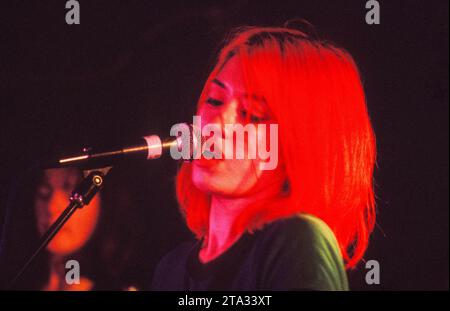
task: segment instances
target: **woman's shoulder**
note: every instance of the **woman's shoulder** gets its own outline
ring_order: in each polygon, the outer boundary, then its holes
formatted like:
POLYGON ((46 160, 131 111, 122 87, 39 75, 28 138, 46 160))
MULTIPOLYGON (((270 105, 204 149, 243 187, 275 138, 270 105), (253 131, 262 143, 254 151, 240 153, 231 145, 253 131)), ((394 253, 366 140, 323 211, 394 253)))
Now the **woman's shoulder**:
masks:
POLYGON ((258 252, 264 254, 266 270, 271 272, 266 276, 267 282, 274 288, 284 289, 287 287, 293 289, 343 290, 348 289, 344 263, 338 243, 333 232, 327 224, 316 216, 305 214, 299 214, 291 217, 280 219, 266 225, 259 233, 258 252))
POLYGON ((276 238, 281 239, 285 238, 291 240, 316 242, 325 241, 335 246, 338 244, 334 234, 330 227, 322 220, 315 216, 308 214, 301 213, 290 217, 279 219, 268 224, 266 226, 263 230, 268 238, 276 238))
POLYGON ((195 246, 197 242, 196 240, 189 240, 181 243, 164 255, 162 257, 159 261, 154 271, 151 284, 151 290, 166 290, 181 289, 183 285, 183 277, 185 273, 187 261, 192 250, 195 246))
POLYGON ((164 265, 173 266, 181 261, 184 257, 186 260, 192 250, 198 242, 198 241, 193 239, 186 241, 182 242, 168 252, 164 255, 162 257, 160 260, 159 265, 164 265))

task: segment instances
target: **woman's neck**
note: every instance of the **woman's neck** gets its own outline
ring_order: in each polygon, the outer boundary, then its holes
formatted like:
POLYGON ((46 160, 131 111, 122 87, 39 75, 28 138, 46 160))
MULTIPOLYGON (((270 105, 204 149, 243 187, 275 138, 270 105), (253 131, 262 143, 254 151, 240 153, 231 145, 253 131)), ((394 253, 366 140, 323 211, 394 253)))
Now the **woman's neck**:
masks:
MULTIPOLYGON (((258 202, 267 202, 276 199, 277 193, 279 194, 279 191, 263 191, 258 193, 240 198, 227 198, 216 195, 212 195, 209 217, 209 226, 208 233, 205 239, 199 254, 200 261, 204 263, 212 260, 222 254, 240 238, 245 231, 245 228, 240 231, 232 230, 237 219, 243 212, 249 206, 258 202)), ((275 186, 279 189, 278 185, 275 186)))
POLYGON ((242 233, 232 232, 231 231, 232 226, 237 218, 240 214, 243 208, 238 201, 213 196, 211 199, 211 203, 209 219, 209 229, 208 234, 205 238, 204 243, 200 252, 199 257, 202 262, 207 262, 213 259, 222 253, 227 249, 240 237, 242 233))
POLYGON ((63 283, 65 279, 64 270, 64 262, 63 264, 64 259, 60 256, 51 256, 50 261, 50 270, 49 275, 48 282, 44 289, 44 290, 49 291, 56 291, 63 290, 65 284, 63 283))

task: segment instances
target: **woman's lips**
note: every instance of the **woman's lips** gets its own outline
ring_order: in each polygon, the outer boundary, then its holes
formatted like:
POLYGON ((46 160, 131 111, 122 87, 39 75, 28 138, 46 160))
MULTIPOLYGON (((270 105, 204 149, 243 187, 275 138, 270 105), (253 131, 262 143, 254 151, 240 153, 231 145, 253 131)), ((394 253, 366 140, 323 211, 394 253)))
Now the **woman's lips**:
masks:
POLYGON ((203 167, 211 167, 215 165, 220 161, 222 161, 222 159, 214 159, 216 158, 211 159, 207 159, 202 156, 201 159, 196 160, 195 159, 193 163, 196 165, 203 167))

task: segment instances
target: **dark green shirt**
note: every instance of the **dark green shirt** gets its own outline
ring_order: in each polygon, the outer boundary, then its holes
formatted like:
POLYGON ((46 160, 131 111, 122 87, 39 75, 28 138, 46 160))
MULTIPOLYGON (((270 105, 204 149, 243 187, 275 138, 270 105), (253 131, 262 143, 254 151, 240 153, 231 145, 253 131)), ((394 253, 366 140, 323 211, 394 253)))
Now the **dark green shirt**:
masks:
POLYGON ((329 227, 322 221, 314 216, 302 215, 289 218, 281 219, 268 224, 258 231, 243 234, 239 240, 217 258, 205 264, 199 262, 198 255, 202 241, 185 242, 163 257, 155 271, 152 283, 152 290, 348 290, 348 284, 341 254, 335 236, 329 227))

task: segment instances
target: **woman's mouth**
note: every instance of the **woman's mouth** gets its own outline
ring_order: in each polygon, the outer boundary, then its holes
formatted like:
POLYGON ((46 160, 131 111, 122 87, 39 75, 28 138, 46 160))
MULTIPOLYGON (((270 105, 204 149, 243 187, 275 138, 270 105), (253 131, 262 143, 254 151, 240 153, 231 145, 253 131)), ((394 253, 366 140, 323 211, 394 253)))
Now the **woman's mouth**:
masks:
MULTIPOLYGON (((208 158, 205 158, 203 155, 200 159, 196 160, 193 161, 194 164, 199 166, 202 167, 211 167, 215 165, 220 161, 222 161, 222 159, 217 159, 213 157, 211 159, 207 159, 211 157, 211 156, 208 155, 208 158)), ((202 154, 205 155, 205 153, 202 154)))

